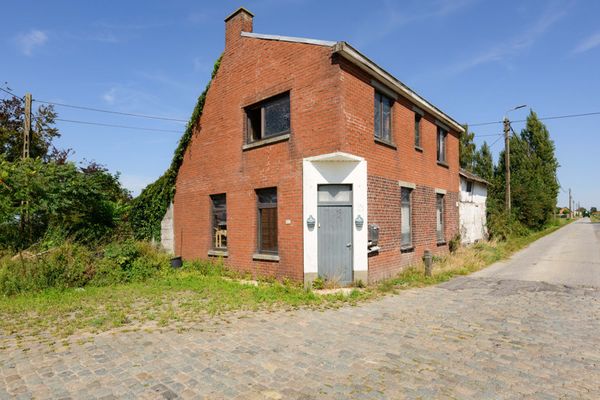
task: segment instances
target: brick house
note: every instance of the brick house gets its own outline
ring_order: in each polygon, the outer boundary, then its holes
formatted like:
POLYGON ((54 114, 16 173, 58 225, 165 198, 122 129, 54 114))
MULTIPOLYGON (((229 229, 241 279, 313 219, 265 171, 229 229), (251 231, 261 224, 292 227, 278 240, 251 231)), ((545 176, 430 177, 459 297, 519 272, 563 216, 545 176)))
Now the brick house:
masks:
POLYGON ((253 15, 241 7, 225 19, 225 48, 220 67, 209 89, 203 112, 178 174, 173 209, 174 250, 185 259, 222 257, 229 267, 255 274, 289 278, 309 282, 319 275, 345 283, 378 280, 396 273, 421 257, 425 248, 439 253, 447 251, 447 241, 458 233, 459 137, 463 129, 458 123, 346 43, 258 34, 253 33, 253 15))

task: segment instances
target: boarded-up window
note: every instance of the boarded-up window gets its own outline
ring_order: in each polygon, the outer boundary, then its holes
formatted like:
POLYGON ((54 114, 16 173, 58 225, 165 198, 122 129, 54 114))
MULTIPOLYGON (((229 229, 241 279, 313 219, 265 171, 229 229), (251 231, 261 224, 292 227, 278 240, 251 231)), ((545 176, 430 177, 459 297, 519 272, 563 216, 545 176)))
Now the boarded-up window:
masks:
POLYGON ((290 132, 290 97, 289 92, 271 98, 246 108, 246 130, 247 142, 252 142, 276 136, 285 134, 290 132))
POLYGON ((444 228, 444 194, 436 194, 436 230, 437 242, 441 243, 445 241, 444 228))
POLYGON ((378 92, 375 92, 374 103, 374 117, 375 137, 386 142, 391 142, 391 138, 392 110, 393 100, 378 92))
POLYGON ((212 232, 212 247, 215 249, 227 249, 227 222, 226 199, 226 194, 210 195, 211 202, 212 232))
POLYGON ((411 194, 412 190, 408 188, 401 188, 401 247, 408 248, 412 246, 412 235, 411 200, 411 194))
POLYGON ((269 253, 273 254, 278 252, 277 209, 277 188, 270 188, 268 189, 261 189, 256 191, 257 195, 258 213, 258 253, 269 253))

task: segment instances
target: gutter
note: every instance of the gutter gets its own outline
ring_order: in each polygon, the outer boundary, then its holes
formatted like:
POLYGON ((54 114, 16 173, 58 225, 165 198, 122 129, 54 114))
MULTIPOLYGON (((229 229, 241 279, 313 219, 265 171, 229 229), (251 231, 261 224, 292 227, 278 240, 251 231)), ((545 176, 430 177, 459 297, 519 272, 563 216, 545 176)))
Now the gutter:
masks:
POLYGON ((390 74, 381 68, 347 43, 343 41, 339 41, 333 47, 333 53, 338 54, 387 86, 387 87, 413 103, 420 108, 424 109, 460 134, 464 133, 465 129, 456 121, 423 98, 407 86, 395 78, 390 74))

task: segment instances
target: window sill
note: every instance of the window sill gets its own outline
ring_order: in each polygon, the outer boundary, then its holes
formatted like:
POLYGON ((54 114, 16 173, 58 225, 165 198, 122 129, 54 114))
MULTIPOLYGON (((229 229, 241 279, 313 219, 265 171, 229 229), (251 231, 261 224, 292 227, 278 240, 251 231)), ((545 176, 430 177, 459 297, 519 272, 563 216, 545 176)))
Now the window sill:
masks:
POLYGON ((257 141, 250 143, 245 144, 241 147, 243 151, 272 144, 289 140, 290 138, 290 133, 280 135, 257 141))
POLYGON ((208 256, 223 257, 228 257, 228 251, 226 250, 218 250, 212 249, 208 251, 208 256))
POLYGON ((375 143, 388 147, 395 150, 397 149, 397 146, 391 142, 375 137, 374 139, 375 143))
POLYGON ((411 245, 409 246, 401 247, 401 253, 407 253, 414 252, 415 249, 413 245, 411 245))
POLYGON ((424 151, 422 147, 418 146, 415 145, 415 150, 422 153, 424 151))
POLYGON ((278 262, 280 259, 279 255, 275 254, 268 254, 257 253, 253 254, 253 260, 269 261, 273 261, 278 262))
POLYGON ((449 164, 447 162, 441 161, 437 161, 437 163, 438 165, 443 167, 445 168, 449 168, 449 164))

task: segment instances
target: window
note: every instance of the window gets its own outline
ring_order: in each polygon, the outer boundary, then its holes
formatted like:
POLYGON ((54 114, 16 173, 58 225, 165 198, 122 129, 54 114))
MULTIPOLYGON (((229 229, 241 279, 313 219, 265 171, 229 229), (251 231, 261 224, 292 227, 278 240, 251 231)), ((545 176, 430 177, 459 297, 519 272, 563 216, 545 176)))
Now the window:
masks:
POLYGON ((402 187, 401 190, 401 248, 408 248, 412 246, 412 234, 411 230, 412 226, 411 209, 411 195, 412 189, 402 187))
POLYGON ((276 254, 278 250, 277 209, 277 189, 275 188, 256 190, 257 197, 258 215, 258 252, 263 253, 276 254))
POLYGON ((444 194, 436 194, 436 227, 437 243, 441 243, 445 241, 444 228, 444 194))
POLYGON ((466 184, 466 190, 468 193, 472 193, 473 189, 473 182, 471 181, 467 181, 466 184))
POLYGON ((289 92, 271 98, 246 108, 246 112, 247 122, 246 126, 247 134, 247 140, 249 143, 285 134, 290 132, 290 99, 289 92))
POLYGON ((437 130, 437 161, 442 163, 446 163, 446 143, 447 131, 440 127, 438 127, 437 130))
POLYGON ((421 132, 420 134, 421 128, 421 122, 422 116, 418 113, 415 112, 414 125, 414 129, 415 147, 421 148, 421 132))
POLYGON ((227 222, 226 199, 226 194, 210 195, 212 208, 211 209, 212 224, 211 228, 212 232, 212 248, 216 250, 227 249, 227 222))
POLYGON ((393 100, 378 92, 375 92, 374 107, 375 138, 391 143, 391 109, 393 104, 393 100))

